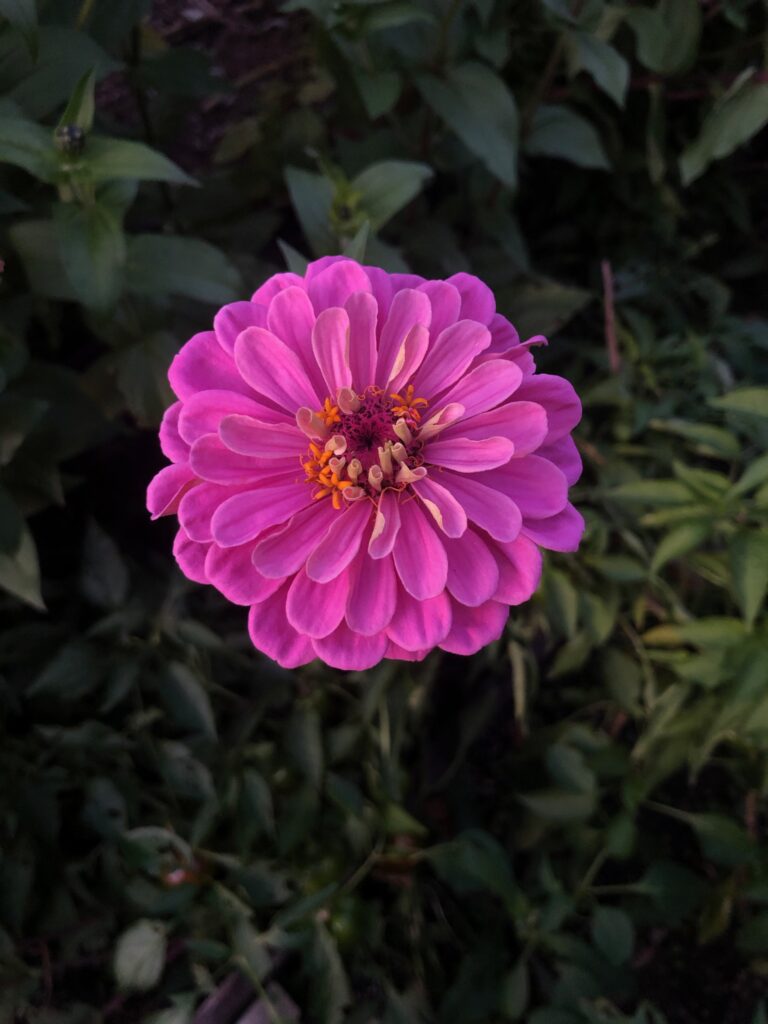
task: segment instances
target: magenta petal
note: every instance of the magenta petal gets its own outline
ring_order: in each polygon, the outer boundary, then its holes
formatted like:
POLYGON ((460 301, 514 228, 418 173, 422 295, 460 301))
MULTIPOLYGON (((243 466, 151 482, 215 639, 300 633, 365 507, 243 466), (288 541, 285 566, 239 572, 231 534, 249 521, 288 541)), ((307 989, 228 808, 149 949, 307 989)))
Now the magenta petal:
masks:
POLYGON ((511 396, 518 388, 522 380, 522 372, 515 364, 502 360, 491 360, 473 369, 458 381, 440 400, 441 404, 457 402, 465 407, 465 417, 469 418, 493 408, 511 396))
POLYGON ((486 354, 502 355, 512 353, 520 344, 519 334, 512 324, 500 314, 494 314, 488 325, 491 333, 491 343, 486 354))
POLYGON ((378 308, 375 297, 368 292, 358 292, 350 296, 344 305, 349 319, 349 360, 352 378, 352 386, 359 394, 374 382, 377 356, 377 341, 376 332, 377 328, 378 308))
POLYGON ((526 378, 516 394, 517 399, 535 402, 543 406, 547 413, 549 428, 547 443, 551 443, 572 431, 581 419, 581 403, 572 386, 567 380, 558 376, 543 374, 538 374, 526 378))
POLYGON ((443 281, 426 281, 416 289, 428 295, 432 309, 430 332, 432 338, 436 339, 442 331, 453 324, 460 318, 461 304, 461 297, 457 289, 450 283, 443 281))
POLYGON ((444 487, 438 483, 431 477, 427 477, 413 484, 412 488, 432 516, 438 526, 446 536, 453 538, 461 537, 467 528, 467 516, 460 502, 444 487))
POLYGON ((253 552, 253 563, 259 572, 271 578, 281 578, 291 575, 300 569, 321 541, 328 529, 340 514, 329 501, 314 502, 296 514, 280 529, 258 543, 253 552))
POLYGON ((272 300, 269 306, 267 318, 267 328, 297 355, 317 394, 324 389, 324 382, 317 366, 312 346, 312 333, 316 319, 314 309, 308 295, 302 288, 290 287, 278 293, 272 300))
POLYGON ((481 482, 486 483, 507 495, 519 508, 524 518, 546 518, 561 512, 567 503, 568 487, 564 474, 552 463, 536 455, 530 455, 520 459, 513 459, 504 466, 482 475, 481 482))
POLYGON ((309 490, 304 483, 283 478, 276 483, 241 492, 225 500, 214 513, 211 520, 211 531, 214 539, 221 547, 233 547, 254 539, 267 528, 284 522, 311 502, 309 490))
POLYGON ((363 636, 351 630, 343 620, 333 633, 326 637, 315 639, 313 643, 316 654, 326 663, 335 669, 359 671, 371 668, 380 662, 384 656, 388 643, 386 635, 382 633, 369 636, 363 636))
POLYGON ((452 607, 453 617, 452 627, 449 636, 439 645, 443 650, 460 655, 470 655, 498 639, 503 633, 509 614, 507 606, 495 601, 490 601, 475 609, 455 602, 452 607))
POLYGON ((194 335, 180 350, 174 358, 168 372, 169 381, 173 390, 180 399, 185 400, 200 391, 211 389, 223 389, 251 395, 251 389, 241 376, 232 358, 220 347, 212 330, 194 335))
POLYGON ((205 570, 205 560, 210 544, 198 543, 191 540, 183 529, 179 529, 176 535, 173 546, 173 554, 181 570, 188 579, 198 583, 205 584, 209 582, 205 570))
POLYGON ((261 328, 249 328, 239 336, 235 346, 235 361, 240 372, 258 394, 263 395, 289 412, 294 413, 302 406, 318 408, 321 403, 297 355, 272 333, 261 328))
POLYGON ((352 572, 352 580, 346 606, 346 620, 351 629, 364 636, 370 636, 385 629, 394 615, 397 599, 397 580, 391 555, 375 561, 362 552, 355 561, 352 572))
POLYGON ((350 261, 350 257, 338 254, 323 256, 308 263, 305 271, 304 282, 307 284, 316 278, 322 272, 337 263, 350 261))
POLYGON ((556 465, 564 474, 569 486, 573 486, 579 480, 582 470, 582 461, 576 444, 571 436, 565 436, 553 443, 549 443, 538 450, 537 454, 556 465))
POLYGON ((266 327, 267 323, 267 310, 265 306, 252 302, 239 301, 223 306, 214 318, 214 330, 218 342, 229 356, 233 356, 235 341, 242 331, 251 326, 266 327))
POLYGON ((194 394, 184 401, 178 423, 180 435, 185 442, 190 445, 203 435, 217 432, 222 419, 227 415, 236 414, 246 415, 271 422, 296 422, 286 413, 271 409, 254 399, 231 391, 219 390, 209 390, 194 394))
POLYGON ((254 646, 285 668, 290 669, 306 664, 316 657, 311 641, 306 637, 299 634, 288 622, 286 616, 286 597, 289 585, 285 584, 275 594, 251 608, 248 618, 249 633, 254 646))
POLYGON ((459 292, 462 302, 460 313, 460 318, 474 320, 485 325, 489 324, 495 313, 495 300, 491 289, 475 276, 461 272, 448 277, 447 282, 455 287, 459 292))
POLYGON ((507 543, 497 543, 495 548, 499 572, 499 581, 497 591, 493 596, 495 600, 508 605, 518 605, 528 600, 538 587, 541 578, 542 564, 541 552, 533 541, 522 535, 514 541, 507 543))
POLYGON ((323 310, 333 307, 343 307, 348 298, 356 292, 366 292, 371 290, 370 280, 363 269, 356 263, 350 260, 342 260, 328 267, 315 277, 308 278, 307 291, 318 316, 323 310))
POLYGON ((445 548, 419 505, 412 501, 404 501, 401 506, 401 527, 393 550, 394 562, 399 577, 406 590, 414 597, 421 600, 434 597, 442 591, 446 584, 448 564, 445 548))
POLYGON ((189 453, 189 445, 181 438, 178 428, 179 417, 184 404, 180 401, 172 404, 166 411, 160 424, 159 433, 160 447, 167 458, 173 462, 178 463, 187 461, 189 453))
POLYGON ((307 438, 294 424, 282 423, 269 423, 243 415, 228 415, 223 418, 219 427, 219 437, 229 450, 245 456, 250 456, 264 460, 275 460, 283 458, 298 460, 307 449, 307 438))
POLYGON ((469 320, 461 320, 443 331, 432 344, 422 364, 415 376, 414 383, 417 394, 431 399, 454 383, 467 369, 475 357, 487 347, 490 341, 490 335, 486 327, 469 320))
POLYGON ((288 272, 284 272, 273 275, 251 296, 251 301, 268 307, 272 299, 281 291, 291 287, 298 287, 303 290, 305 287, 304 279, 295 273, 288 272))
POLYGON ((178 463, 165 467, 159 471, 148 485, 146 503, 153 519, 176 512, 182 498, 197 482, 195 475, 186 463, 178 463))
POLYGON ((372 534, 368 549, 369 555, 374 559, 383 558, 393 550, 401 522, 399 496, 390 490, 386 490, 382 495, 379 501, 372 534))
POLYGON ((385 658, 393 660, 401 660, 409 662, 420 662, 430 653, 430 649, 412 651, 408 651, 396 644, 390 640, 385 653, 385 658))
POLYGON ((497 539, 507 541, 513 540, 519 534, 522 522, 521 511, 512 499, 479 481, 474 476, 460 475, 444 470, 440 476, 441 482, 462 505, 468 518, 497 539))
POLYGON ((420 651, 431 648, 442 642, 450 632, 452 619, 451 600, 445 591, 432 598, 421 600, 414 599, 404 588, 400 587, 395 615, 386 630, 388 637, 396 644, 407 651, 420 651))
POLYGON ((240 487, 227 487, 209 483, 200 483, 183 496, 178 511, 179 522, 192 540, 203 544, 212 540, 211 521, 213 514, 222 502, 240 492, 240 487))
POLYGON ((431 320, 431 305, 427 295, 411 289, 406 289, 396 293, 392 301, 389 312, 381 332, 375 383, 380 387, 386 387, 408 335, 412 328, 418 324, 428 328, 431 320))
POLYGON ((465 437, 479 440, 494 435, 506 438, 514 444, 514 455, 516 459, 529 454, 538 449, 543 443, 548 431, 548 422, 546 413, 543 407, 535 403, 514 401, 455 424, 440 438, 446 442, 453 437, 465 437))
POLYGON ((364 532, 371 522, 373 515, 372 505, 369 501, 362 499, 347 506, 346 510, 339 511, 335 520, 307 560, 306 571, 309 578, 317 582, 324 583, 334 578, 348 566, 355 557, 360 547, 364 532))
POLYGON ((349 360, 350 327, 348 315, 344 309, 332 307, 326 309, 318 315, 312 334, 312 346, 317 364, 323 376, 326 386, 325 394, 331 395, 334 401, 340 388, 350 386, 352 378, 349 360))
POLYGON ((446 539, 444 543, 448 557, 448 568, 447 587, 453 597, 462 604, 474 607, 478 606, 494 597, 499 583, 499 569, 496 558, 485 542, 470 528, 460 539, 446 539))
POLYGON ((570 502, 561 512, 554 516, 542 519, 531 519, 526 521, 523 531, 524 535, 543 547, 552 550, 564 552, 570 552, 578 549, 585 526, 584 519, 570 502))
POLYGON ((277 464, 271 460, 263 460, 233 452, 225 446, 217 434, 210 434, 199 438, 190 449, 190 466, 197 477, 208 482, 223 485, 252 484, 261 480, 273 481, 279 467, 281 476, 296 474, 289 465, 277 464))
POLYGON ((429 343, 429 331, 425 326, 417 324, 410 330, 403 343, 391 371, 391 376, 386 388, 391 393, 398 393, 409 381, 424 359, 429 343))
POLYGON ((264 577, 253 566, 252 560, 253 542, 236 547, 222 548, 213 543, 208 551, 205 567, 209 582, 214 586, 230 601, 238 605, 248 606, 259 603, 272 595, 281 586, 281 581, 264 577))
POLYGON ((424 459, 429 464, 440 466, 462 473, 475 473, 505 465, 515 453, 515 445, 507 438, 495 436, 477 440, 459 436, 448 440, 438 440, 429 442, 424 449, 424 459))
POLYGON ((318 583, 309 579, 303 568, 295 576, 289 588, 286 606, 287 617, 292 626, 299 632, 315 639, 325 637, 332 633, 343 619, 350 583, 350 573, 345 571, 327 583, 318 583))
POLYGON ((391 275, 377 267, 365 266, 365 271, 370 283, 370 289, 376 301, 378 309, 378 324, 383 324, 387 317, 394 293, 394 287, 391 275))

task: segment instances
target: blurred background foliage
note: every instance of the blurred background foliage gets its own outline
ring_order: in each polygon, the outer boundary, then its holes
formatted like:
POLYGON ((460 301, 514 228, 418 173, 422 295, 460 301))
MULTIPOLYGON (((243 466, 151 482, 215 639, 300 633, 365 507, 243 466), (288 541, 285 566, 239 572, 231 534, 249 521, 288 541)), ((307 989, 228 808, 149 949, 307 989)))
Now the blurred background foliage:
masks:
POLYGON ((766 5, 756 0, 262 0, 0 0, 0 589, 0 1020, 23 1024, 225 1024, 296 1019, 311 1024, 765 1024, 768 993, 768 627, 764 607, 768 572, 768 250, 766 5), (359 677, 314 666, 287 674, 248 647, 242 611, 181 578, 170 557, 172 526, 146 523, 144 488, 161 461, 153 429, 169 396, 164 372, 174 351, 225 302, 247 296, 268 274, 338 250, 372 263, 438 277, 466 269, 486 279, 522 335, 551 335, 539 366, 572 378, 586 405, 578 437, 586 469, 576 497, 589 525, 578 556, 550 556, 539 595, 512 614, 505 639, 469 661, 435 652, 420 666, 389 662, 359 677))

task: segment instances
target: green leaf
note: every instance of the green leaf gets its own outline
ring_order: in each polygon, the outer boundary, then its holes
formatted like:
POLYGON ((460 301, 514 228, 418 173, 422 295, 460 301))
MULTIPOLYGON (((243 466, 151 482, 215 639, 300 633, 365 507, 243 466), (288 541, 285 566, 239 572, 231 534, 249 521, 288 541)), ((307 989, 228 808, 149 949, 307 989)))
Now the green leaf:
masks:
POLYGON ((142 143, 129 140, 99 136, 92 136, 87 140, 82 159, 91 181, 96 184, 122 178, 131 178, 142 180, 162 181, 174 184, 197 185, 195 180, 161 153, 142 143))
POLYGON ((579 821, 589 818, 593 812, 595 803, 594 793, 569 792, 553 789, 525 794, 520 794, 518 798, 533 814, 545 821, 564 823, 579 821))
MULTIPOLYGON (((755 386, 740 388, 729 392, 724 395, 709 400, 710 405, 723 411, 749 415, 753 415, 768 418, 768 386, 755 386)), ((768 84, 765 91, 768 99, 768 84)), ((768 112, 768 105, 765 110, 768 112)))
MULTIPOLYGON (((683 184, 688 185, 699 177, 711 163, 727 156, 758 133, 768 121, 768 83, 750 83, 743 85, 735 94, 727 96, 716 105, 704 120, 698 138, 685 149, 680 159, 680 170, 683 184)), ((764 406, 761 415, 768 416, 768 406, 764 406)))
POLYGON ((524 143, 524 151, 530 155, 539 155, 562 158, 576 165, 589 168, 610 169, 610 164, 597 131, 588 120, 567 107, 559 105, 542 105, 536 110, 530 132, 524 143))
POLYGON ((651 428, 680 437, 691 442, 701 454, 714 455, 736 456, 741 450, 741 445, 738 438, 730 431, 709 424, 693 423, 680 419, 654 419, 650 421, 651 428))
POLYGON ((209 800, 216 796, 211 775, 208 768, 192 756, 191 752, 185 744, 173 741, 164 741, 159 748, 159 765, 162 775, 173 792, 181 797, 199 802, 209 800))
POLYGON ((123 833, 128 826, 126 801, 111 779, 104 777, 95 777, 88 782, 82 816, 85 823, 104 838, 113 838, 123 833))
POLYGON ((550 336, 558 331, 590 302, 591 294, 586 290, 543 278, 538 278, 515 286, 502 293, 499 304, 503 311, 516 326, 521 338, 542 334, 550 336))
POLYGON ((756 532, 740 532, 732 539, 729 546, 730 563, 735 592, 747 626, 751 629, 763 603, 768 587, 768 535, 756 532))
POLYGON ((424 164, 407 161, 387 160, 369 166, 352 180, 351 188, 361 196, 362 205, 373 231, 377 231, 420 192, 425 183, 434 175, 431 168, 424 164))
POLYGON ((529 1000, 529 973, 527 964, 524 959, 520 959, 504 978, 502 982, 499 998, 499 1009, 506 1019, 513 1020, 519 1020, 527 1008, 529 1000))
POLYGON ((341 1024, 351 997, 349 984, 343 962, 339 954, 336 944, 324 926, 317 923, 314 926, 310 946, 305 957, 305 967, 307 971, 310 988, 309 995, 309 1007, 312 1018, 322 1024, 341 1024))
POLYGON ((118 609, 125 601, 127 596, 129 580, 126 566, 115 543, 97 523, 91 519, 87 523, 80 577, 81 592, 94 604, 104 609, 118 609))
POLYGON ((241 294, 242 286, 239 272, 220 249, 200 239, 156 234, 132 235, 128 241, 126 276, 126 289, 137 294, 152 296, 168 294, 181 295, 215 305, 232 302, 241 294))
POLYGON ((746 626, 740 619, 724 617, 708 617, 681 624, 667 624, 654 627, 643 635, 644 642, 652 646, 676 646, 686 643, 708 647, 730 646, 739 642, 746 637, 746 626))
POLYGON ((556 743, 547 748, 545 760, 548 772, 553 782, 563 789, 574 793, 593 794, 595 790, 595 778, 592 772, 587 766, 582 753, 566 743, 556 743))
POLYGON ((95 71, 89 70, 78 82, 59 120, 59 126, 77 126, 89 133, 93 125, 95 109, 94 91, 95 87, 95 71))
POLYGON ((83 206, 67 203, 54 206, 54 220, 63 264, 73 289, 82 304, 99 312, 106 312, 116 304, 122 288, 122 278, 126 257, 126 243, 121 224, 111 209, 95 203, 83 206))
POLYGON ((665 75, 675 74, 688 69, 693 63, 697 53, 702 24, 701 7, 697 0, 662 0, 654 10, 639 5, 627 8, 623 12, 625 19, 635 33, 639 60, 649 70, 665 75))
POLYGON ((649 896, 659 908, 674 918, 680 918, 692 912, 699 903, 707 888, 701 878, 688 869, 674 862, 660 860, 652 863, 642 878, 632 886, 634 892, 649 896))
POLYGON ((609 962, 616 966, 625 963, 631 958, 634 946, 634 927, 630 918, 625 912, 619 909, 605 906, 598 906, 595 911, 592 920, 592 937, 595 944, 609 962))
POLYGON ((711 531, 711 520, 702 519, 696 521, 684 522, 668 533, 661 541, 655 551, 651 563, 652 572, 657 572, 670 561, 683 555, 700 546, 707 537, 711 531))
POLYGON ((376 72, 368 72, 358 68, 352 68, 358 90, 369 118, 375 120, 392 110, 399 98, 402 88, 402 79, 398 72, 391 70, 376 72))
POLYGON ((365 258, 366 250, 370 234, 370 222, 365 220, 353 238, 346 243, 343 248, 343 255, 347 256, 361 263, 365 263, 365 258))
POLYGON ((759 457, 750 463, 741 477, 732 488, 730 493, 734 496, 739 496, 744 494, 764 483, 768 478, 768 453, 759 457))
POLYGON ((118 986, 122 991, 146 991, 152 989, 160 979, 164 968, 167 939, 166 927, 162 922, 148 919, 139 919, 119 936, 115 950, 113 966, 118 986))
POLYGON ((243 773, 242 785, 241 804, 244 816, 254 826, 254 833, 275 836, 275 821, 274 810, 271 792, 268 785, 263 776, 254 769, 248 767, 243 773))
POLYGON ((58 175, 58 164, 51 132, 36 123, 19 117, 9 116, 0 116, 0 162, 20 167, 45 183, 53 183, 58 175))
POLYGON ((209 698, 207 693, 199 680, 185 664, 173 661, 170 665, 159 685, 161 699, 175 725, 185 731, 200 734, 214 741, 217 736, 215 721, 209 698))
POLYGON ((313 708, 304 706, 296 709, 286 729, 285 738, 286 751, 291 759, 310 783, 316 787, 320 786, 323 769, 323 751, 320 720, 318 714, 313 708))
POLYGON ((511 911, 519 905, 520 895, 512 874, 510 858, 499 842, 489 834, 479 829, 463 831, 455 840, 425 850, 425 856, 433 866, 437 874, 458 894, 486 891, 497 894, 511 911))
POLYGON ((624 106, 629 77, 629 64, 614 47, 598 37, 586 32, 579 31, 567 34, 575 69, 586 71, 593 79, 600 89, 613 99, 620 107, 624 106))
POLYGON ((68 276, 59 248, 56 225, 50 220, 19 221, 9 228, 8 233, 14 247, 20 255, 31 291, 35 294, 66 301, 74 301, 76 297, 68 276))
POLYGON ((62 647, 44 667, 27 688, 27 697, 56 696, 68 700, 75 700, 94 690, 99 684, 101 677, 100 666, 92 645, 80 639, 74 639, 62 647))
POLYGON ((33 60, 37 60, 38 42, 38 22, 36 6, 36 0, 0 0, 0 16, 7 20, 11 26, 21 32, 33 60))
POLYGON ((40 590, 40 573, 36 546, 29 529, 24 526, 18 547, 11 553, 0 552, 0 588, 40 611, 44 611, 45 607, 40 590))
POLYGON ((167 332, 156 332, 140 339, 133 344, 120 350, 108 359, 109 369, 114 373, 117 385, 129 409, 140 425, 153 426, 157 424, 168 406, 174 399, 167 379, 168 367, 178 348, 177 340, 167 332))
POLYGON ((691 491, 682 483, 678 481, 665 479, 663 480, 643 480, 631 481, 617 486, 606 492, 606 497, 611 500, 644 504, 656 506, 672 506, 690 503, 692 496, 691 491))
POLYGON ((291 200, 304 233, 315 255, 319 256, 335 252, 338 243, 330 227, 330 213, 334 195, 333 184, 321 175, 289 166, 284 173, 291 200))
MULTIPOLYGON (((764 956, 768 951, 768 913, 762 912, 757 914, 741 925, 737 932, 735 942, 739 951, 748 956, 764 956)), ((765 1019, 763 1010, 763 1020, 765 1019)))
POLYGON ((8 555, 16 551, 21 543, 24 526, 24 519, 17 505, 5 487, 0 484, 0 554, 8 555))
POLYGON ((499 76, 482 64, 471 62, 451 68, 444 79, 424 74, 417 79, 417 85, 427 103, 473 153, 482 160, 490 172, 513 190, 517 185, 518 114, 513 95, 499 76))

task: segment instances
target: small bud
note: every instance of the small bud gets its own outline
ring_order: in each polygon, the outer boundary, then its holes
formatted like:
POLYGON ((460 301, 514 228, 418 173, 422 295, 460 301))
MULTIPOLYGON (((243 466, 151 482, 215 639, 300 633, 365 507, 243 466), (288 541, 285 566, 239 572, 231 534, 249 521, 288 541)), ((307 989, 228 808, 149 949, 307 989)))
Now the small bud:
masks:
POLYGON ((69 156, 79 156, 84 149, 86 137, 84 130, 79 125, 61 125, 55 129, 54 136, 55 147, 62 153, 69 156))

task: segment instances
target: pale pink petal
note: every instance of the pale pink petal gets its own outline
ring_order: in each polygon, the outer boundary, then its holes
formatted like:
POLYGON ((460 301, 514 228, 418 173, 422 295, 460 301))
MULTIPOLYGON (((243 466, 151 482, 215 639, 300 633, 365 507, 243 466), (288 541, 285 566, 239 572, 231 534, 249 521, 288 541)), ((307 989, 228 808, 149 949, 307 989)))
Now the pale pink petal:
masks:
POLYGON ((427 295, 411 289, 405 289, 395 294, 381 332, 375 383, 380 387, 385 388, 390 378, 398 356, 409 332, 418 323, 428 328, 431 320, 431 305, 427 295))
POLYGON ((490 335, 486 327, 469 320, 462 320, 442 331, 432 344, 414 379, 415 390, 417 394, 431 399, 454 383, 467 369, 475 357, 486 348, 490 340, 490 335))
POLYGON ((393 617, 397 600, 397 580, 391 555, 374 561, 366 553, 360 553, 356 559, 353 567, 351 584, 346 606, 346 620, 351 629, 364 636, 370 636, 385 629, 393 617))
POLYGON ((329 527, 337 520, 341 513, 333 507, 330 499, 314 502, 295 515, 281 528, 257 544, 253 552, 253 564, 263 575, 273 578, 280 578, 293 574, 303 566, 309 556, 321 542, 329 527))
POLYGON ((286 272, 276 274, 271 277, 252 295, 251 300, 254 303, 261 304, 268 307, 271 301, 280 291, 294 286, 305 290, 305 284, 304 279, 295 273, 286 272))
POLYGON ((342 260, 328 267, 315 277, 307 278, 307 290, 317 315, 331 307, 343 307, 347 299, 356 292, 366 292, 371 290, 370 281, 364 270, 356 263, 350 260, 342 260))
POLYGON ((256 604, 271 596, 281 585, 281 581, 264 577, 253 566, 252 560, 253 542, 235 547, 223 548, 214 543, 210 547, 206 558, 205 569, 209 582, 219 590, 228 600, 237 605, 248 606, 256 604))
POLYGON ((517 399, 535 402, 543 406, 546 410, 549 424, 547 443, 551 443, 571 432, 581 419, 581 403, 570 382, 558 376, 543 374, 537 374, 524 380, 516 395, 517 399))
POLYGON ((441 441, 448 443, 450 439, 462 436, 478 440, 494 435, 505 437, 514 444, 514 458, 520 458, 540 448, 548 432, 548 422, 546 412, 543 407, 535 403, 514 401, 468 419, 463 419, 458 423, 451 426, 441 437, 441 441))
POLYGON ((296 422, 287 413, 270 408, 252 398, 231 391, 219 390, 206 390, 193 395, 184 401, 178 423, 180 435, 186 443, 190 445, 203 435, 217 432, 222 419, 227 415, 238 414, 247 415, 269 422, 296 422))
POLYGON ((518 605, 528 600, 539 585, 542 568, 542 555, 535 543, 522 535, 512 542, 495 544, 495 549, 499 572, 498 588, 493 596, 495 600, 508 605, 518 605))
POLYGON ((240 333, 250 326, 267 327, 267 310, 265 306, 253 302, 239 301, 223 306, 214 317, 214 331, 219 344, 229 356, 233 356, 235 342, 240 333))
POLYGON ((404 501, 401 505, 401 527, 393 550, 394 562, 399 577, 406 590, 415 598, 421 600, 434 597, 442 591, 446 584, 448 565, 445 548, 420 505, 413 501, 404 501))
POLYGON ((370 525, 373 515, 373 507, 371 502, 363 498, 349 505, 337 513, 337 517, 307 560, 306 569, 307 576, 316 582, 325 583, 334 578, 348 566, 356 556, 361 544, 364 532, 370 525))
POLYGON ((222 389, 252 395, 251 389, 241 376, 231 356, 226 353, 219 344, 213 331, 195 334, 180 350, 174 358, 168 372, 168 378, 172 388, 178 398, 185 400, 201 390, 222 389))
POLYGON ((303 569, 296 574, 289 588, 286 606, 287 619, 297 631, 314 639, 326 637, 334 631, 343 619, 350 585, 350 573, 346 570, 327 583, 318 583, 309 579, 303 569))
POLYGON ((218 433, 221 440, 230 451, 264 460, 291 459, 295 462, 307 451, 307 437, 294 424, 284 423, 270 423, 245 415, 228 415, 223 418, 220 424, 218 433))
POLYGON ((452 604, 453 621, 450 633, 446 639, 439 644, 440 648, 451 653, 462 655, 470 655, 498 639, 503 633, 509 614, 507 606, 495 601, 490 601, 479 607, 473 608, 457 603, 452 604))
POLYGON ((507 495, 519 508, 524 518, 545 518, 555 515, 563 510, 567 502, 568 485, 564 475, 554 464, 536 455, 530 455, 520 459, 513 459, 504 466, 481 475, 481 482, 486 483, 507 495))
POLYGON ((412 488, 432 516, 439 527, 446 536, 453 538, 461 537, 467 528, 467 517, 463 507, 457 499, 444 487, 429 476, 413 484, 412 488))
POLYGON ((189 466, 197 477, 208 482, 221 485, 252 484, 258 481, 271 482, 279 473, 280 478, 288 475, 291 479, 295 474, 295 470, 291 466, 236 453, 227 448, 217 434, 208 434, 198 439, 191 448, 189 466))
POLYGON ((313 643, 316 653, 325 663, 336 669, 359 671, 371 668, 380 662, 384 656, 388 643, 387 637, 382 633, 369 636, 364 636, 352 631, 343 620, 333 633, 326 637, 315 639, 313 643))
POLYGON ((205 584, 209 582, 205 571, 205 561, 209 545, 195 542, 191 540, 183 529, 179 529, 176 535, 173 546, 173 554, 181 570, 188 579, 198 583, 205 584))
POLYGON ((432 338, 436 339, 442 331, 459 319, 462 301, 459 291, 451 284, 445 281, 427 281, 417 286, 417 290, 423 292, 428 295, 432 309, 430 332, 432 338))
POLYGON ((399 496, 391 490, 385 490, 379 501, 368 553, 374 559, 382 558, 392 552, 400 526, 400 517, 399 496))
POLYGON ((186 463, 179 463, 166 466, 157 473, 148 486, 146 504, 153 520, 165 515, 171 514, 177 511, 180 501, 187 492, 198 483, 194 473, 186 463))
POLYGON ((459 380, 440 400, 441 404, 457 402, 465 407, 465 416, 469 418, 493 408, 511 396, 518 388, 522 380, 522 373, 515 364, 504 360, 495 359, 474 368, 459 380))
POLYGON ((297 633, 286 619, 286 597, 289 585, 284 584, 275 594, 251 608, 248 618, 249 633, 254 646, 285 668, 290 669, 306 664, 316 657, 311 641, 306 637, 297 633))
POLYGON ((211 530, 213 538, 221 547, 233 547, 255 538, 264 530, 284 522, 312 501, 310 491, 304 482, 295 483, 284 479, 272 485, 262 485, 257 489, 240 492, 224 501, 214 513, 211 520, 211 530))
POLYGON ((486 531, 494 538, 506 541, 513 540, 519 534, 522 522, 522 516, 519 508, 511 499, 497 490, 478 481, 475 476, 459 475, 445 469, 440 475, 440 482, 462 505, 468 518, 486 531))
POLYGON ((211 525, 212 516, 221 503, 241 491, 240 487, 227 487, 209 483, 201 483, 184 495, 179 506, 178 513, 179 522, 192 540, 203 544, 212 540, 211 525))
POLYGON ((447 588, 453 597, 462 604, 476 607, 493 598, 497 590, 499 579, 499 567, 493 553, 475 531, 468 529, 461 538, 453 540, 447 538, 444 542, 448 558, 447 588))
POLYGON ((396 357, 386 389, 391 393, 398 393, 409 381, 424 359, 429 343, 429 331, 425 326, 417 324, 408 333, 396 357))
POLYGON ((315 358, 326 385, 325 393, 335 399, 340 388, 350 386, 352 379, 349 358, 350 330, 349 318, 345 309, 332 307, 324 309, 318 316, 312 334, 312 346, 315 358))
POLYGON ((312 346, 312 333, 316 318, 313 306, 305 290, 298 287, 289 287, 280 292, 272 299, 268 309, 267 328, 297 354, 317 394, 324 390, 324 382, 317 366, 312 346))
POLYGON ((386 630, 388 638, 404 650, 416 652, 431 648, 442 642, 449 635, 452 620, 451 601, 449 595, 444 591, 434 597, 424 600, 415 600, 403 587, 399 587, 397 605, 393 618, 386 630))
POLYGON ((349 359, 352 377, 352 386, 359 394, 374 383, 377 357, 377 327, 378 307, 375 297, 366 291, 353 294, 346 300, 345 307, 349 320, 349 359))
POLYGON ((569 486, 573 486, 580 478, 582 471, 582 461, 576 444, 571 436, 567 435, 552 443, 548 443, 538 450, 537 454, 555 464, 564 474, 569 486))
POLYGON ((425 447, 423 454, 426 463, 444 467, 462 473, 475 473, 501 466, 508 462, 515 452, 515 445, 505 437, 487 437, 478 440, 460 436, 446 440, 444 433, 439 440, 430 441, 425 447))
POLYGON ((577 551, 585 528, 583 516, 569 503, 561 512, 551 518, 527 520, 522 532, 537 544, 547 549, 564 552, 577 551))
POLYGON ((235 361, 240 372, 257 393, 266 397, 292 414, 303 405, 318 409, 321 403, 297 355, 272 333, 261 328, 249 328, 238 337, 235 348, 235 361))
POLYGON ((467 273, 461 272, 448 277, 447 282, 457 289, 461 297, 461 309, 459 315, 461 319, 470 319, 485 325, 490 323, 495 313, 495 300, 491 289, 476 277, 467 273))
POLYGON ((390 639, 385 653, 385 658, 393 660, 401 660, 409 662, 420 662, 430 653, 430 649, 419 650, 415 651, 408 651, 393 642, 390 639))
POLYGON ((180 436, 178 427, 180 414, 184 403, 179 401, 172 404, 165 412, 159 430, 160 447, 164 454, 173 462, 177 463, 184 462, 188 459, 189 451, 189 446, 180 436))

